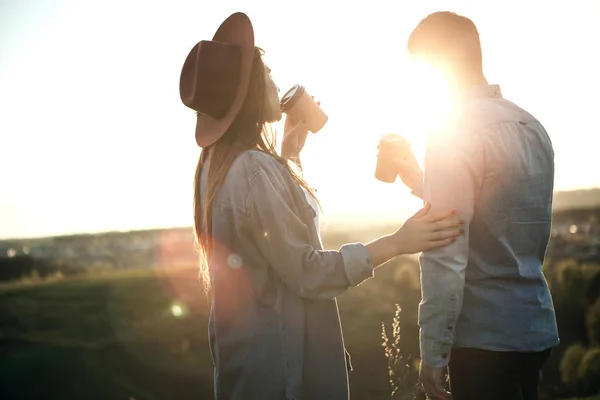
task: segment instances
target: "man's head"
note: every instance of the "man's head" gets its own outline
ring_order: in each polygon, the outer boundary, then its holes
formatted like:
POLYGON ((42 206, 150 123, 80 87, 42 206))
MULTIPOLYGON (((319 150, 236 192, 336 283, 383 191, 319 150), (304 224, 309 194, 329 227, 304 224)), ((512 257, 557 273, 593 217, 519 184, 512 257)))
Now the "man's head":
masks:
POLYGON ((450 12, 436 12, 428 16, 420 22, 410 35, 408 42, 408 50, 413 59, 420 59, 427 62, 443 71, 449 78, 453 80, 453 84, 461 86, 479 84, 483 78, 482 61, 482 55, 479 34, 475 25, 469 18, 450 12))

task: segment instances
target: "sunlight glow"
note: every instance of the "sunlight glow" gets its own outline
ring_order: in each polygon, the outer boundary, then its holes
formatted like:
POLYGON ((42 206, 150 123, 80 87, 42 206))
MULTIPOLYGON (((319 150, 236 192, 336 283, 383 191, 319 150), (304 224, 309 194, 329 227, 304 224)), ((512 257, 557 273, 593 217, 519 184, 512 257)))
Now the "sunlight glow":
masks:
MULTIPOLYGON (((375 77, 370 85, 352 87, 351 95, 341 97, 340 93, 349 93, 346 86, 333 86, 333 91, 323 97, 323 108, 332 117, 322 132, 310 136, 302 156, 304 173, 309 183, 318 189, 318 195, 327 215, 331 210, 346 212, 357 208, 358 203, 364 208, 370 208, 371 219, 383 218, 397 220, 409 217, 421 203, 403 185, 382 183, 374 178, 378 143, 381 137, 390 133, 400 134, 409 141, 417 160, 422 166, 427 138, 430 133, 445 129, 447 119, 451 114, 453 98, 450 82, 443 73, 424 61, 412 58, 406 53, 392 59, 385 65, 388 75, 375 77), (326 148, 334 149, 343 156, 325 155, 326 148), (347 116, 351 109, 360 114, 356 118, 347 116), (378 203, 377 209, 369 207, 376 196, 378 203), (373 216, 379 211, 381 215, 373 216)), ((314 90, 320 101, 322 94, 317 86, 314 90)), ((283 131, 282 123, 278 130, 283 131)))
POLYGON ((434 131, 446 129, 446 121, 452 108, 453 100, 453 95, 449 79, 444 74, 444 73, 427 62, 420 59, 416 59, 411 62, 409 73, 410 77, 407 88, 411 110, 412 125, 406 135, 410 141, 423 141, 430 134, 434 131))
MULTIPOLYGON (((556 190, 578 189, 600 185, 599 160, 588 129, 595 124, 600 86, 600 58, 593 50, 600 35, 598 0, 575 2, 510 1, 492 9, 481 2, 461 0, 426 2, 384 2, 344 8, 344 18, 339 18, 339 3, 310 0, 281 7, 273 2, 245 2, 226 0, 207 8, 202 2, 186 0, 179 2, 144 2, 144 18, 139 19, 139 2, 120 2, 118 14, 107 2, 46 1, 44 7, 30 7, 26 1, 15 1, 0 13, 0 36, 3 50, 0 71, 0 129, 5 147, 12 149, 0 158, 0 237, 11 238, 191 225, 189 202, 193 176, 199 151, 193 139, 196 118, 179 100, 177 84, 184 59, 197 41, 212 38, 222 18, 242 8, 253 20, 256 44, 265 49, 277 84, 283 92, 295 84, 303 84, 331 119, 320 133, 309 136, 301 159, 306 180, 315 190, 332 227, 338 220, 396 220, 411 216, 421 204, 400 182, 388 185, 374 179, 378 138, 391 132, 405 136, 410 142, 417 158, 421 162, 428 132, 444 125, 438 122, 451 101, 448 83, 441 74, 420 60, 411 60, 405 44, 415 25, 429 13, 444 8, 472 18, 479 29, 484 57, 484 71, 489 82, 500 84, 504 95, 540 119, 552 139, 556 153, 556 190), (31 118, 30 93, 36 93, 36 118, 31 118), (142 36, 153 48, 135 51, 142 36), (41 203, 36 193, 49 193, 41 203), (47 60, 40 70, 39 59, 47 60)), ((276 124, 278 136, 283 134, 284 121, 276 124)), ((242 264, 233 258, 233 268, 242 264)))

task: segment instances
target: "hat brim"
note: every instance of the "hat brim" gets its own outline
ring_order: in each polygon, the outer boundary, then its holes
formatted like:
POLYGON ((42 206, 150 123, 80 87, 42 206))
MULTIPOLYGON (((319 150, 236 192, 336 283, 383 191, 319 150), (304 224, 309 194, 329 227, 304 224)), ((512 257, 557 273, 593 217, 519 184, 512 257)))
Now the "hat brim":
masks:
POLYGON ((248 89, 252 68, 254 56, 254 33, 252 24, 248 16, 243 13, 239 12, 233 14, 222 23, 213 37, 213 41, 218 41, 238 45, 240 49, 240 73, 237 90, 233 101, 227 113, 222 117, 217 119, 203 114, 198 114, 196 126, 195 136, 198 146, 203 147, 207 147, 219 140, 231 125, 241 108, 245 99, 248 89))

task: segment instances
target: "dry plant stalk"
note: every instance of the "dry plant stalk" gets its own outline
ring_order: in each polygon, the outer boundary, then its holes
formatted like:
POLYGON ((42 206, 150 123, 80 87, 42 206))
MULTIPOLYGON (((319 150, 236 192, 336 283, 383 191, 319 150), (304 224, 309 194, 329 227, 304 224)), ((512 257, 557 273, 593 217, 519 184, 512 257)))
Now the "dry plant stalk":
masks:
POLYGON ((392 389, 391 396, 391 400, 400 400, 402 395, 400 388, 403 386, 410 372, 409 358, 405 360, 400 353, 400 314, 401 310, 400 306, 396 303, 395 311, 392 323, 392 336, 390 340, 387 333, 385 323, 382 321, 382 345, 384 348, 386 358, 388 362, 388 369, 389 381, 392 389))

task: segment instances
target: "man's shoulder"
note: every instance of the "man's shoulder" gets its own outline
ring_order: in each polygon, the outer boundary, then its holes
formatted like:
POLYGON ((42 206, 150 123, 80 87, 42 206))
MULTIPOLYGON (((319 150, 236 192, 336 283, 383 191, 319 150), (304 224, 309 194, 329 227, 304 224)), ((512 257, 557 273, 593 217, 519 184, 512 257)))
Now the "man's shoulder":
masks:
POLYGON ((445 122, 443 127, 431 133, 428 138, 428 147, 441 147, 444 152, 452 148, 474 148, 489 134, 493 134, 505 124, 513 124, 539 122, 533 115, 514 103, 502 97, 480 97, 469 99, 458 104, 445 122))
POLYGON ((513 102, 504 98, 492 98, 489 97, 472 99, 464 103, 458 110, 455 121, 455 127, 463 132, 480 132, 492 128, 497 125, 508 123, 522 123, 539 122, 532 114, 513 102))

